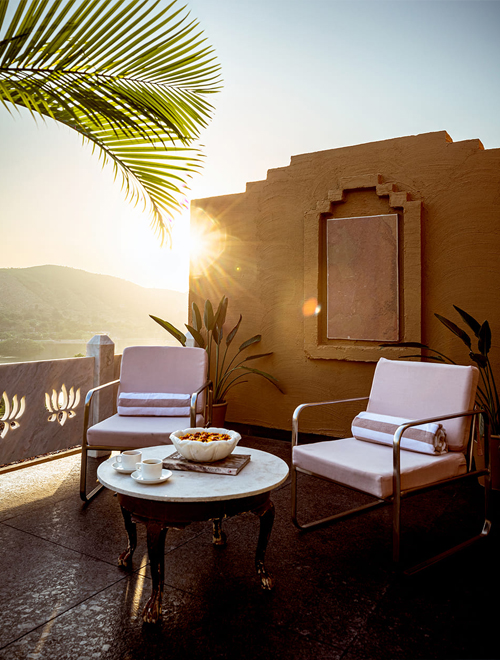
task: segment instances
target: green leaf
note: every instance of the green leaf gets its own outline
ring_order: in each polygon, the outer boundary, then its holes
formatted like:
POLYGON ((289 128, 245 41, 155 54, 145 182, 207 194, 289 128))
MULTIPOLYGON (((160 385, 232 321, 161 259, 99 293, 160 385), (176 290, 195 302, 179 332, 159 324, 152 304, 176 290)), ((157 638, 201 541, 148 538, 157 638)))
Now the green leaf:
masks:
POLYGON ((172 219, 185 208, 187 183, 201 168, 203 157, 195 143, 212 115, 213 107, 208 101, 208 96, 219 90, 219 67, 196 22, 175 2, 166 5, 148 0, 116 0, 112 2, 68 0, 1 0, 0 5, 0 26, 11 13, 10 25, 4 27, 4 38, 0 42, 0 103, 10 111, 10 106, 27 108, 33 116, 50 117, 80 133, 96 150, 103 163, 112 167, 115 178, 119 178, 126 198, 134 204, 140 204, 150 214, 153 226, 162 240, 170 241, 172 219))
POLYGON ((204 312, 204 324, 206 328, 209 332, 212 331, 214 324, 214 315, 213 308, 211 303, 208 299, 205 301, 204 312))
POLYGON ((219 346, 222 341, 223 335, 223 328, 218 326, 217 323, 214 323, 214 326, 212 331, 212 335, 216 344, 219 346))
POLYGON ((206 346, 205 340, 203 336, 197 329, 192 326, 188 325, 190 324, 185 324, 186 327, 193 337, 200 348, 205 348, 206 346))
POLYGON ((193 326, 197 331, 201 331, 202 327, 201 313, 196 303, 193 300, 192 307, 192 320, 193 326))
POLYGON ((432 350, 428 346, 419 342, 399 342, 397 343, 388 343, 380 344, 381 347, 386 347, 407 348, 419 348, 432 350))
POLYGON ((491 342, 492 338, 491 331, 488 321, 485 321, 481 326, 478 335, 478 348, 480 352, 483 356, 487 356, 490 350, 491 346, 491 342))
POLYGON ((238 350, 238 352, 240 352, 252 345, 261 341, 262 336, 259 334, 247 340, 241 344, 238 350))
POLYGON ((241 363, 242 363, 268 356, 273 355, 273 352, 269 352, 267 353, 257 354, 248 356, 244 358, 241 363))
POLYGON ((224 324, 226 319, 226 315, 228 303, 228 298, 224 295, 218 306, 217 311, 215 315, 215 325, 221 328, 224 324))
POLYGON ((479 353, 473 353, 472 350, 469 354, 469 357, 482 369, 486 368, 488 363, 488 361, 485 355, 479 353))
POLYGON ((479 333, 481 326, 479 322, 466 312, 455 305, 453 305, 456 311, 460 314, 462 318, 469 327, 474 333, 476 337, 479 337, 479 333))
POLYGON ((149 316, 162 327, 166 330, 180 343, 184 346, 186 345, 186 337, 183 333, 170 323, 161 319, 161 318, 151 315, 149 316))
POLYGON ((429 360, 433 360, 439 362, 445 362, 445 361, 442 357, 438 356, 424 356, 416 354, 414 355, 406 355, 400 356, 400 359, 414 359, 429 360))
POLYGON ((242 316, 240 313, 239 319, 237 323, 233 329, 231 330, 226 339, 226 343, 227 347, 229 347, 238 331, 240 325, 242 320, 242 316))
POLYGON ((253 368, 241 366, 240 368, 252 373, 259 375, 263 377, 274 385, 281 393, 285 393, 281 386, 280 386, 279 382, 276 378, 269 374, 260 370, 253 368))
POLYGON ((471 340, 468 334, 459 327, 456 324, 449 320, 436 313, 435 316, 454 334, 461 339, 468 348, 471 349, 471 340))

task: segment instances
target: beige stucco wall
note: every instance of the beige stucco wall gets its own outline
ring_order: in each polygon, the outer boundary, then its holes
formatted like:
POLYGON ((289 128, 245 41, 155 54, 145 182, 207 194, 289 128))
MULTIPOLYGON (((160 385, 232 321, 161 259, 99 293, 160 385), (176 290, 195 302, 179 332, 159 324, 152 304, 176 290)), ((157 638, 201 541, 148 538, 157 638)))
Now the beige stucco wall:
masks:
MULTIPOLYGON (((304 319, 303 304, 318 276, 318 294, 321 303, 323 253, 311 260, 311 222, 324 217, 349 217, 393 213, 395 209, 403 219, 403 233, 400 244, 402 265, 410 264, 401 284, 412 293, 402 304, 403 330, 402 339, 420 340, 466 364, 467 349, 433 317, 434 311, 460 322, 452 304, 460 306, 481 321, 488 319, 493 332, 492 359, 500 382, 500 149, 485 150, 478 139, 456 143, 443 131, 291 157, 290 166, 268 171, 267 180, 248 184, 245 193, 192 201, 192 207, 202 208, 215 219, 226 236, 225 251, 201 277, 191 278, 190 299, 199 302, 209 297, 215 305, 223 294, 229 295, 228 328, 243 314, 239 341, 262 332, 263 342, 256 352, 273 351, 275 355, 262 361, 260 367, 276 375, 286 390, 285 396, 256 376, 230 394, 228 420, 290 430, 293 410, 301 402, 368 395, 376 358, 385 353, 375 346, 336 343, 334 349, 326 348, 325 358, 312 357, 306 345, 311 336, 311 317, 304 319)), ((304 417, 305 429, 340 435, 346 431, 355 408, 325 414, 315 419, 304 417)), ((317 317, 318 332, 320 336, 321 317, 317 317)))

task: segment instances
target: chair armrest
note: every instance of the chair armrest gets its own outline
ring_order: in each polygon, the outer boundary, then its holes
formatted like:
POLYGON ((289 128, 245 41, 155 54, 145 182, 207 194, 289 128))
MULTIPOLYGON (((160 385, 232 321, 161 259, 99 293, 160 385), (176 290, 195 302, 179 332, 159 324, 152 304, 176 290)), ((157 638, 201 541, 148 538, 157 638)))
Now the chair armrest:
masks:
POLYGON ((87 393, 85 399, 84 412, 83 435, 82 446, 86 445, 86 435, 87 433, 90 415, 90 409, 93 395, 97 392, 106 388, 114 385, 120 382, 119 379, 101 385, 91 389, 87 393))
POLYGON ((347 399, 322 402, 306 403, 299 405, 295 410, 293 414, 292 421, 292 447, 298 445, 299 421, 299 416, 306 408, 337 404, 342 403, 348 403, 352 402, 368 400, 369 397, 361 397, 359 398, 347 399))
POLYGON ((111 381, 91 389, 88 391, 85 400, 85 406, 86 406, 90 405, 93 395, 98 391, 104 389, 108 387, 116 384, 120 382, 119 379, 117 380, 111 381))
POLYGON ((400 468, 400 462, 401 442, 404 432, 409 428, 419 425, 429 423, 438 422, 459 417, 472 416, 478 415, 483 413, 484 409, 479 409, 455 413, 447 415, 421 419, 412 421, 399 426, 394 435, 393 446, 393 476, 394 486, 398 488, 393 492, 400 492, 401 485, 400 468))
POLYGON ((196 427, 196 415, 197 401, 198 397, 204 390, 208 388, 208 406, 210 413, 210 422, 211 420, 211 415, 213 396, 213 384, 211 380, 208 380, 204 385, 191 395, 190 414, 190 424, 191 428, 196 427))

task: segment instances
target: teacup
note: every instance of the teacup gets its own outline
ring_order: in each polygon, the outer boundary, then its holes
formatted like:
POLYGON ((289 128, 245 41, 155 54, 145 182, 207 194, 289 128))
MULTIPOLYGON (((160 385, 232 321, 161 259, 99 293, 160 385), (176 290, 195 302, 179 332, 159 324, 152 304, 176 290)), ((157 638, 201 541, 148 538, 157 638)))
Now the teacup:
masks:
POLYGON ((142 454, 141 450, 127 450, 116 456, 115 461, 124 469, 130 470, 135 469, 137 462, 141 460, 142 454))
POLYGON ((136 464, 136 468, 141 474, 143 479, 147 480, 151 480, 160 479, 162 475, 163 464, 163 460, 159 458, 148 458, 139 463, 136 464))

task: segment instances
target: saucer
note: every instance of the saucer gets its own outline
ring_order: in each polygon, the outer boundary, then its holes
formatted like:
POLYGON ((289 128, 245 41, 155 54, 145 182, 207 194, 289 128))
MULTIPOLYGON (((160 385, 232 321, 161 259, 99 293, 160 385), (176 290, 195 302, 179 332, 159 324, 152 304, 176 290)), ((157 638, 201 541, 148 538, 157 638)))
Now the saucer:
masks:
POLYGON ((126 468, 124 467, 119 463, 116 462, 112 464, 112 467, 118 472, 125 474, 130 474, 136 470, 136 468, 126 468))
POLYGON ((147 484, 154 484, 161 483, 167 480, 172 476, 172 472, 166 469, 162 469, 162 476, 158 479, 149 480, 143 478, 139 471, 132 471, 131 477, 136 481, 140 483, 147 484))

